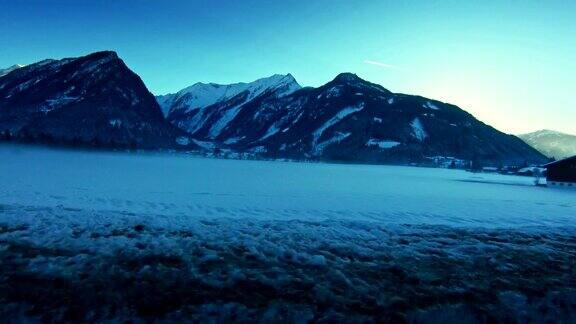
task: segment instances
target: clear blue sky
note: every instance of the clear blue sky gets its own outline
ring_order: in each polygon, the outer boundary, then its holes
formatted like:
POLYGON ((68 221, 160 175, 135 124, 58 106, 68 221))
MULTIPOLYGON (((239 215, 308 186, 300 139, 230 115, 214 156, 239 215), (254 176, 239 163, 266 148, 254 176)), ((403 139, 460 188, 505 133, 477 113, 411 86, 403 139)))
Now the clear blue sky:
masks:
POLYGON ((576 134, 576 1, 448 1, 383 1, 294 0, 276 1, 238 0, 234 1, 202 0, 175 1, 131 0, 16 0, 0 0, 0 68, 19 63, 28 64, 42 59, 78 56, 94 51, 108 49, 117 51, 129 66, 141 76, 154 94, 173 92, 198 81, 225 83, 251 80, 277 73, 292 73, 303 86, 317 86, 330 80, 340 72, 354 72, 363 78, 381 84, 392 91, 422 95, 459 105, 483 121, 509 133, 516 133, 548 128, 576 134))

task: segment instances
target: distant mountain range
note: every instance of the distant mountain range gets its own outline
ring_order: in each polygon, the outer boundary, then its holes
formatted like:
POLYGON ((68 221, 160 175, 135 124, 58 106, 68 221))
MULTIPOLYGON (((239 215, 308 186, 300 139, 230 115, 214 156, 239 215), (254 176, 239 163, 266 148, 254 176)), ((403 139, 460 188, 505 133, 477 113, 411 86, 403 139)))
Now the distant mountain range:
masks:
POLYGON ((0 135, 20 140, 46 142, 92 144, 106 146, 195 150, 244 154, 273 159, 296 159, 377 163, 419 163, 438 156, 453 157, 461 159, 508 163, 540 163, 546 160, 544 156, 515 136, 505 134, 483 123, 456 106, 423 97, 393 93, 379 85, 368 82, 351 73, 343 73, 319 88, 302 88, 291 75, 276 75, 251 82, 226 85, 198 83, 173 94, 153 97, 138 76, 128 68, 114 52, 99 52, 83 57, 58 60, 48 60, 0 73, 0 135))
POLYGON ((551 158, 560 159, 576 155, 576 135, 572 135, 550 130, 541 130, 531 133, 519 135, 519 137, 528 144, 546 156, 551 158))

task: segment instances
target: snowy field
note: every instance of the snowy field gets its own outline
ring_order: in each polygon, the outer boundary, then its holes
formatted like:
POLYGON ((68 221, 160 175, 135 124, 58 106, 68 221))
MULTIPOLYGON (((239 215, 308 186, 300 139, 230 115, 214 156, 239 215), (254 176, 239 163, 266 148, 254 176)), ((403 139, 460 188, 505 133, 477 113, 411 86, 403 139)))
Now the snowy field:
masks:
POLYGON ((17 322, 23 320, 55 321, 150 320, 179 321, 183 320, 251 322, 258 321, 317 322, 384 321, 430 322, 538 321, 576 321, 576 190, 535 187, 531 178, 469 173, 463 171, 405 167, 220 160, 174 155, 62 151, 28 147, 0 146, 0 314, 17 322))

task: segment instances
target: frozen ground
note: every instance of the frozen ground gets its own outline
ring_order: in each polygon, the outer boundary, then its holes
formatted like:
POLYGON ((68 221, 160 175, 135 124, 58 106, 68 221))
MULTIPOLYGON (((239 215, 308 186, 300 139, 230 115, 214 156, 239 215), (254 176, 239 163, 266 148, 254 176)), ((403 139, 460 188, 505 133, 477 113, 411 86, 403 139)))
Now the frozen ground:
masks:
POLYGON ((467 173, 462 171, 402 167, 215 160, 178 156, 60 151, 0 145, 0 315, 15 320, 79 321, 142 319, 264 322, 282 319, 286 321, 408 321, 477 322, 510 320, 529 321, 576 321, 576 191, 535 187, 530 178, 467 173))

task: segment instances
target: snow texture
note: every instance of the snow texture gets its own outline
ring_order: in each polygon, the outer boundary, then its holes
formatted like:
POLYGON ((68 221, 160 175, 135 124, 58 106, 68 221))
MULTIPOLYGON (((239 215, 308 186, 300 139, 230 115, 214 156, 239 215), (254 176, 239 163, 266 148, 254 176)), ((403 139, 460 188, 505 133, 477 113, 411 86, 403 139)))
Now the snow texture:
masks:
POLYGON ((424 108, 434 110, 439 110, 439 109, 436 105, 429 101, 427 101, 423 106, 424 108))
POLYGON ((210 151, 216 148, 216 145, 212 142, 196 140, 197 139, 192 139, 192 140, 194 143, 202 148, 210 151))
POLYGON ((280 97, 288 95, 301 88, 294 78, 290 74, 286 75, 275 75, 248 83, 238 83, 226 85, 222 85, 213 83, 197 83, 180 91, 175 94, 170 94, 156 97, 165 115, 169 114, 173 103, 178 102, 178 106, 185 106, 187 111, 204 108, 217 103, 229 100, 238 95, 244 92, 249 92, 248 100, 255 98, 267 91, 279 90, 277 94, 280 97))
POLYGON ((216 138, 222 131, 237 115, 240 111, 241 109, 241 105, 238 106, 233 108, 228 109, 220 118, 219 120, 212 125, 209 131, 209 137, 212 139, 216 138))
POLYGON ((382 149, 389 149, 397 146, 401 144, 400 142, 388 140, 382 140, 378 139, 370 138, 366 144, 366 146, 377 146, 382 149))
POLYGON ((280 121, 271 125, 268 129, 264 135, 260 140, 264 140, 274 135, 279 132, 279 123, 280 125, 283 121, 284 120, 280 120, 280 121))
POLYGON ((326 91, 326 98, 328 98, 337 97, 341 95, 341 86, 336 86, 332 87, 326 91))
POLYGON ((267 151, 266 147, 264 146, 257 146, 247 150, 251 153, 266 153, 267 151))
POLYGON ((113 119, 109 120, 109 125, 116 128, 120 128, 122 124, 122 121, 118 119, 113 119))
POLYGON ((229 145, 238 143, 240 141, 245 138, 244 136, 242 137, 233 137, 228 139, 224 141, 224 144, 229 145))
POLYGON ((0 77, 1 77, 11 72, 20 68, 24 67, 26 65, 16 64, 4 69, 0 69, 0 77))
MULTIPOLYGON (((303 217, 309 219, 345 218, 351 220, 377 221, 389 223, 505 227, 520 225, 532 225, 563 226, 576 220, 576 204, 573 191, 534 187, 532 178, 490 174, 474 174, 463 171, 392 166, 342 165, 202 159, 184 155, 167 156, 151 154, 85 153, 7 146, 0 146, 0 183, 0 198, 3 204, 24 204, 51 207, 62 205, 73 208, 175 215, 198 209, 202 214, 224 217, 257 217, 290 219, 303 217), (225 169, 226 176, 217 176, 225 169), (450 200, 450 204, 437 203, 450 200), (375 178, 386 180, 374 182, 375 178)), ((210 149, 213 143, 193 140, 197 144, 210 149)))
POLYGON ((420 141, 420 142, 424 141, 424 139, 428 137, 427 133, 424 128, 419 118, 417 117, 409 124, 411 125, 414 137, 420 141))
POLYGON ((341 121, 348 116, 364 109, 364 103, 360 103, 359 105, 345 108, 340 111, 333 117, 327 121, 321 126, 313 133, 313 137, 312 146, 315 147, 318 141, 322 135, 325 130, 331 127, 341 121))
POLYGON ((176 142, 178 145, 185 146, 189 145, 190 141, 191 140, 187 137, 185 136, 181 136, 176 139, 176 142))
POLYGON ((350 133, 346 133, 336 132, 336 134, 331 138, 318 144, 314 147, 313 154, 316 155, 321 155, 326 147, 327 147, 333 144, 339 143, 346 138, 352 134, 350 133))
POLYGON ((532 186, 532 178, 489 174, 474 174, 456 170, 367 165, 319 164, 205 159, 181 155, 137 154, 63 151, 0 145, 0 314, 17 322, 111 322, 163 320, 169 322, 295 322, 309 320, 323 322, 421 322, 425 321, 460 322, 575 322, 576 288, 573 270, 576 251, 576 204, 575 191, 532 186))

